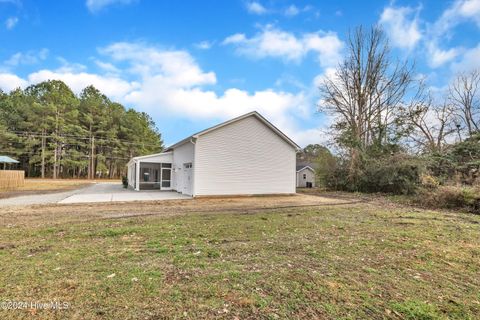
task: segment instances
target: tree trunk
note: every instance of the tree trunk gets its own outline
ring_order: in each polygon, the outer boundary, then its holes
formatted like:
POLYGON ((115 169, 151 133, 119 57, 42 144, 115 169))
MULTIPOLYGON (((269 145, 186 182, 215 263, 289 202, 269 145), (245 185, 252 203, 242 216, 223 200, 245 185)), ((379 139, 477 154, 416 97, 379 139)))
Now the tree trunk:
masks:
POLYGON ((46 144, 45 129, 43 129, 42 134, 41 151, 41 177, 44 178, 45 178, 45 150, 46 144))
POLYGON ((57 169, 56 171, 57 163, 57 147, 55 146, 54 152, 54 156, 53 173, 53 179, 56 179, 57 177, 57 169))
POLYGON ((95 167, 95 138, 93 135, 91 138, 91 161, 90 168, 91 172, 90 175, 90 179, 95 179, 96 172, 95 167))

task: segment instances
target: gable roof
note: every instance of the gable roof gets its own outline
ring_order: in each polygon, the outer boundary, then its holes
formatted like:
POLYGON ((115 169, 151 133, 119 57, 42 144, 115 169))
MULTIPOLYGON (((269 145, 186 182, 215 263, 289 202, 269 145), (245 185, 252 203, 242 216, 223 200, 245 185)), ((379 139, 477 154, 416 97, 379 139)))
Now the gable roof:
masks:
POLYGON ((299 172, 305 169, 308 169, 314 172, 316 171, 311 167, 307 165, 297 165, 296 167, 296 171, 299 172))
POLYGON ((318 169, 318 163, 312 161, 312 162, 304 160, 299 159, 298 158, 296 162, 297 170, 307 166, 313 169, 314 170, 318 169))
POLYGON ((206 129, 196 133, 166 148, 166 151, 170 151, 179 146, 211 131, 216 130, 228 125, 244 119, 251 116, 255 117, 268 127, 275 133, 296 149, 299 150, 301 149, 297 144, 271 123, 259 113, 257 111, 253 111, 240 116, 224 122, 206 129))
POLYGON ((20 162, 7 156, 0 156, 0 163, 18 163, 20 162))

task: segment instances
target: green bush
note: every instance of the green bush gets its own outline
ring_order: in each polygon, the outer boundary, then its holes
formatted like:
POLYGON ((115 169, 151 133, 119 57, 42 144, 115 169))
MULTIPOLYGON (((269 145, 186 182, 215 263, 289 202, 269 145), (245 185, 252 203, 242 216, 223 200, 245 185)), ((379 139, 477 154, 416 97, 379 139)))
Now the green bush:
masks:
POLYGON ((397 194, 414 194, 420 184, 420 180, 423 170, 423 165, 418 159, 401 154, 397 154, 375 158, 364 159, 359 169, 353 175, 347 163, 341 164, 333 171, 328 179, 328 186, 333 189, 348 191, 372 193, 377 192, 397 194))
POLYGON ((122 176, 122 183, 124 188, 128 188, 128 178, 126 176, 122 176))
POLYGON ((447 183, 453 181, 463 184, 472 185, 480 178, 480 133, 477 133, 468 138, 463 141, 448 145, 445 150, 440 153, 433 153, 428 155, 428 170, 432 175, 436 177, 441 181, 447 183))

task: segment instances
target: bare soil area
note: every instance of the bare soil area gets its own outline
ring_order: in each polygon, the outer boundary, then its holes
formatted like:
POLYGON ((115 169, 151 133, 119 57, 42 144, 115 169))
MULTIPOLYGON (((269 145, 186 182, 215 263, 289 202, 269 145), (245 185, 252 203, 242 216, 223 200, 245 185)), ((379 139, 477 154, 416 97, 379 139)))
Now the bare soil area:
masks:
POLYGON ((330 205, 356 203, 360 199, 337 198, 298 194, 289 196, 232 197, 228 198, 205 198, 181 200, 143 201, 108 203, 68 204, 58 204, 38 205, 10 208, 0 208, 0 222, 8 224, 30 224, 36 221, 48 224, 54 224, 77 221, 82 222, 99 219, 122 218, 141 216, 151 216, 160 215, 165 216, 182 215, 193 212, 201 212, 210 213, 230 211, 247 213, 251 211, 301 207, 312 207, 322 205, 330 205))

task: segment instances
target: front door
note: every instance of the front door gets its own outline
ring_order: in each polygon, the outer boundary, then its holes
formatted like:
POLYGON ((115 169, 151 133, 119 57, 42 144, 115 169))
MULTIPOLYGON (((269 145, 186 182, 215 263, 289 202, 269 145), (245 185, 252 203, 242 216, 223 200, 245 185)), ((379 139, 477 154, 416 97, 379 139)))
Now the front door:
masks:
POLYGON ((182 192, 183 194, 192 195, 192 163, 185 163, 183 166, 183 188, 182 192))

